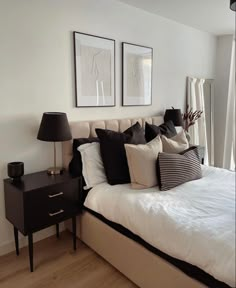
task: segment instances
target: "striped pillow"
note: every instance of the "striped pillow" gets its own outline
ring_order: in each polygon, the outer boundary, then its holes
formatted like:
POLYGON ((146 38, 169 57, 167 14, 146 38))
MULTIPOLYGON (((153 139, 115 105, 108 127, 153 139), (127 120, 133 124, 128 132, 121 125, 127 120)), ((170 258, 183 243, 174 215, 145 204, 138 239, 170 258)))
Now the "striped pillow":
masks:
POLYGON ((165 191, 175 187, 186 182, 198 179, 200 179, 202 176, 200 160, 197 147, 193 146, 179 154, 167 153, 159 153, 157 160, 157 174, 160 190, 165 191))

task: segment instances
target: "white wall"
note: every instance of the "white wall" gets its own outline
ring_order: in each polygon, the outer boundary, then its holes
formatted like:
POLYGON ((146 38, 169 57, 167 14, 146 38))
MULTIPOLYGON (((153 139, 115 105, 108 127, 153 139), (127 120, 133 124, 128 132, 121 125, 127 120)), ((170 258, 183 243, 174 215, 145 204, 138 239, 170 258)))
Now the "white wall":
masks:
POLYGON ((70 120, 117 118, 154 115, 161 113, 171 106, 178 107, 183 109, 185 101, 185 84, 187 75, 205 78, 214 78, 214 64, 216 44, 216 40, 214 36, 157 16, 112 0, 0 0, 0 133, 1 137, 0 146, 0 252, 12 248, 13 235, 12 228, 5 219, 3 190, 2 179, 7 176, 6 167, 8 162, 16 160, 25 161, 25 174, 47 168, 52 163, 52 148, 50 143, 37 141, 36 136, 41 116, 44 111, 63 111, 67 113, 70 120), (116 84, 117 106, 113 108, 75 108, 74 93, 73 55, 72 34, 74 30, 116 39, 116 84), (129 42, 154 47, 153 88, 153 106, 121 108, 121 41, 129 42))
POLYGON ((226 118, 227 108, 229 89, 229 84, 231 61, 232 49, 233 35, 223 35, 217 37, 216 67, 215 89, 214 98, 215 113, 214 120, 214 126, 215 130, 214 135, 215 141, 215 166, 223 167, 223 162, 224 146, 226 127, 226 118))

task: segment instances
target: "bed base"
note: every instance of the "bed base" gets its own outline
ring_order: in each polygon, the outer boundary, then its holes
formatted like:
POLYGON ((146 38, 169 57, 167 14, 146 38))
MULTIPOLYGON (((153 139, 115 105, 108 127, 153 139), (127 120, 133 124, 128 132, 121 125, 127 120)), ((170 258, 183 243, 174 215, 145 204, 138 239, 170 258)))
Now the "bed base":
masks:
POLYGON ((171 264, 155 254, 151 252, 138 243, 113 229, 85 210, 77 221, 77 235, 84 243, 101 256, 123 274, 138 286, 142 288, 202 288, 206 286, 185 274, 180 270, 171 264))

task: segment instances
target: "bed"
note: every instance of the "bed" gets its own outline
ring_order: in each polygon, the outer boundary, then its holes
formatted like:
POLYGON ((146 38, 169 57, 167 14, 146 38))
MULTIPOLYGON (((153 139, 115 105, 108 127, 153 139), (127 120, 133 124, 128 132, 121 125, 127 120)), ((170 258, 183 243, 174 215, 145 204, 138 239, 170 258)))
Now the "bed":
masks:
MULTIPOLYGON (((211 271, 211 257, 205 259, 201 268, 195 266, 200 262, 191 259, 205 257, 201 253, 201 245, 209 243, 211 238, 205 237, 204 241, 195 241, 190 247, 186 246, 188 242, 183 237, 184 233, 196 233, 194 239, 200 236, 197 231, 193 231, 187 216, 178 223, 165 223, 163 219, 157 222, 148 223, 142 211, 148 210, 148 204, 143 205, 141 213, 137 213, 137 203, 141 203, 139 199, 145 199, 146 203, 155 203, 159 201, 153 201, 153 197, 158 195, 156 187, 148 191, 140 191, 134 196, 128 184, 112 186, 112 192, 108 184, 102 184, 101 187, 94 187, 89 193, 85 200, 83 212, 79 217, 77 230, 79 238, 90 247, 140 287, 146 288, 159 287, 226 287, 235 286, 235 277, 233 264, 235 255, 232 251, 232 247, 228 244, 224 247, 224 251, 215 261, 215 271, 211 271), (150 232, 155 230, 153 225, 157 224, 158 229, 145 238, 140 229, 140 223, 150 232), (108 196, 110 191, 121 205, 113 206, 108 196), (171 242, 166 240, 177 239, 180 247, 173 245, 166 250, 165 246, 171 246, 171 242), (125 201, 130 205, 121 204, 123 200, 119 197, 124 191, 123 195, 131 195, 125 201), (186 254, 184 260, 190 258, 194 265, 182 260, 178 253, 186 254), (217 280, 213 277, 218 272, 222 281, 217 280), (131 208, 128 216, 128 207, 136 207, 134 212, 131 208), (131 219, 136 216, 136 222, 131 219), (103 208, 109 206, 111 210, 103 208), (130 225, 135 222, 135 226, 130 225), (229 275, 226 280, 225 275, 229 275)), ((145 122, 158 125, 163 122, 163 117, 142 118, 113 120, 105 120, 86 122, 75 122, 70 125, 73 138, 88 137, 95 136, 95 128, 105 128, 117 131, 123 131, 138 121, 143 126, 145 122)), ((228 198, 223 197, 224 189, 221 190, 210 209, 219 204, 219 210, 223 207, 221 200, 225 203, 225 209, 231 211, 229 222, 227 218, 222 220, 230 223, 226 235, 221 231, 222 238, 220 242, 214 241, 215 249, 219 251, 223 240, 229 236, 231 242, 235 227, 233 224, 234 218, 233 212, 235 208, 232 199, 232 195, 228 198)), ((66 169, 72 157, 72 142, 63 142, 63 164, 66 169)), ((184 191, 175 195, 183 195, 188 201, 184 204, 188 204, 192 201, 187 197, 186 190, 191 189, 191 183, 187 183, 184 191)), ((212 225, 213 229, 209 229, 208 234, 214 239, 219 228, 212 225)), ((219 178, 213 173, 218 169, 212 168, 203 168, 206 174, 219 178)), ((203 226, 207 230, 214 219, 209 217, 203 226)), ((201 211, 201 198, 196 198, 196 209, 201 211)), ((207 200, 215 200, 212 192, 207 200)), ((202 207, 202 217, 206 216, 204 212, 207 207, 202 207)), ((231 186, 226 188, 232 190, 232 180, 229 180, 231 186)), ((172 221, 178 210, 174 209, 173 215, 172 221)), ((190 213, 183 206, 182 212, 190 213)), ((169 204, 163 208, 166 212, 169 204)), ((233 177, 223 175, 218 171, 223 177, 233 177)), ((177 199, 182 206, 181 199, 177 199)), ((223 228, 226 223, 221 223, 223 228)), ((202 185, 208 185, 203 181, 202 185)), ((166 199, 161 202, 165 203, 166 199)))

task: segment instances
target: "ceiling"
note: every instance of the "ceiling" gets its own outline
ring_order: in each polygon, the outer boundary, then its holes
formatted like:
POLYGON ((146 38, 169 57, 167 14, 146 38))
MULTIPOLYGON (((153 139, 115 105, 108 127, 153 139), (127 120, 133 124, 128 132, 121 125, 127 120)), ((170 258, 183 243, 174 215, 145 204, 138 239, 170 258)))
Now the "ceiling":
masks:
POLYGON ((136 7, 147 11, 173 20, 186 25, 205 31, 218 35, 227 34, 233 34, 235 30, 235 12, 229 9, 229 4, 230 0, 119 0, 119 1, 136 7))

